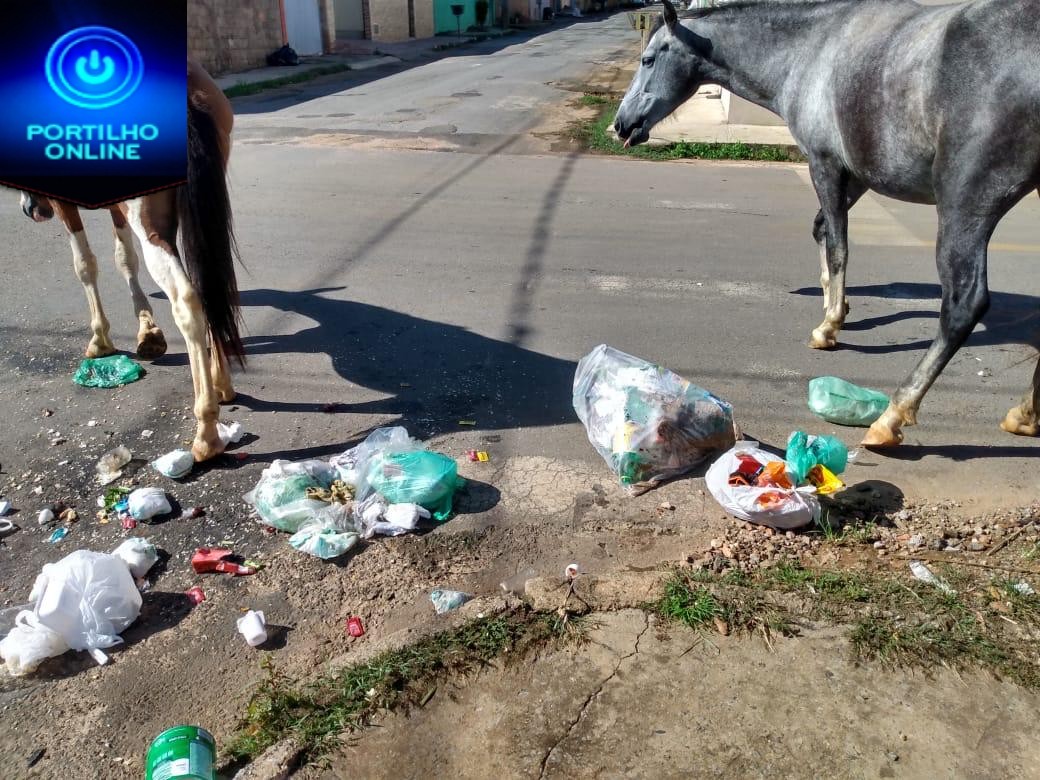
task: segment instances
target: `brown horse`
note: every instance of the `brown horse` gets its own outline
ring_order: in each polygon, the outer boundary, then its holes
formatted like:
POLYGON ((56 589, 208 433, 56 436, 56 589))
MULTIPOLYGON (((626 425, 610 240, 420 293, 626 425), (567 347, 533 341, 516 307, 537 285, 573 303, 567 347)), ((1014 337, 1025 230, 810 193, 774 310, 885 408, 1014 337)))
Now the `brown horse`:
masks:
MULTIPOLYGON (((152 360, 166 353, 166 342, 137 279, 139 264, 132 237, 136 233, 149 274, 168 297, 176 323, 185 340, 193 379, 195 398, 194 413, 198 423, 192 451, 199 462, 221 453, 225 447, 217 433, 218 403, 230 401, 235 396, 229 373, 227 356, 244 363, 244 352, 238 329, 239 311, 234 265, 236 253, 226 181, 226 166, 230 151, 233 116, 229 101, 207 72, 196 63, 188 61, 188 173, 186 186, 153 193, 109 207, 116 237, 115 260, 130 289, 138 324, 137 355, 152 360), (178 252, 178 234, 183 253, 178 252)), ((70 235, 75 270, 85 289, 90 314, 92 335, 85 354, 92 358, 115 353, 97 287, 97 262, 87 240, 77 206, 23 192, 21 202, 24 213, 37 222, 58 215, 70 235)))

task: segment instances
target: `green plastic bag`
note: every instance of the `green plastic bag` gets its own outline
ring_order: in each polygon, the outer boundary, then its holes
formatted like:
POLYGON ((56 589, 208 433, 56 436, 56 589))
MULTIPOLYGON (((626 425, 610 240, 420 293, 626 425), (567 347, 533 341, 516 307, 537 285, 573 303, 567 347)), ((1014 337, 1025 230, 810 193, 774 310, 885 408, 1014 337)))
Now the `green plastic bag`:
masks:
POLYGON ((785 459, 787 473, 797 487, 806 481, 809 471, 817 464, 823 465, 835 475, 842 473, 846 469, 848 458, 848 450, 842 441, 832 436, 818 436, 810 437, 802 431, 794 431, 789 438, 785 459))
POLYGON ((869 426, 880 417, 889 404, 889 398, 883 393, 855 385, 837 377, 826 376, 812 379, 809 383, 808 406, 812 412, 833 423, 851 426, 869 426))
POLYGON ((435 521, 443 522, 451 516, 454 493, 462 481, 457 474, 457 465, 454 459, 439 453, 423 450, 414 450, 387 454, 380 453, 371 458, 365 469, 365 482, 391 504, 406 503, 417 504, 430 511, 435 521))
POLYGON ((107 357, 92 359, 84 359, 73 376, 73 382, 84 387, 113 388, 134 382, 141 378, 144 372, 142 366, 124 355, 115 355, 107 357))

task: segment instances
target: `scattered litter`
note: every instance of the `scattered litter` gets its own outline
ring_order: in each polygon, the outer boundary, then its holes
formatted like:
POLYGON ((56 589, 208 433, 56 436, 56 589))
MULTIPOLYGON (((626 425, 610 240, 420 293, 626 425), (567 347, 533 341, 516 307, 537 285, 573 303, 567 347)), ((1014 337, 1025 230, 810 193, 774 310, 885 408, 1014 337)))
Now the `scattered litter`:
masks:
POLYGON ((102 650, 123 642, 119 634, 137 619, 141 608, 142 598, 125 563, 114 555, 78 550, 55 563, 45 565, 36 580, 29 597, 33 607, 18 613, 15 627, 0 644, 0 654, 12 675, 20 676, 34 671, 45 658, 61 654, 70 649, 87 650, 98 664, 105 664, 109 659, 102 650))
POLYGON ((45 408, 41 410, 41 413, 43 417, 51 417, 53 414, 53 410, 45 408))
POLYGON ((134 578, 139 579, 145 576, 158 560, 158 553, 156 547, 146 539, 138 537, 133 537, 125 540, 111 553, 125 562, 134 578))
POLYGON ((261 611, 250 610, 237 620, 238 631, 242 634, 246 641, 251 647, 255 647, 267 641, 267 634, 264 613, 261 611))
POLYGON ((317 460, 310 460, 293 463, 283 460, 276 460, 263 471, 256 486, 242 498, 255 507, 263 523, 283 531, 295 533, 300 527, 329 505, 319 500, 308 498, 307 493, 308 488, 329 488, 335 475, 333 468, 327 463, 317 460))
POLYGON ((59 543, 69 532, 69 528, 62 527, 54 530, 48 539, 48 543, 59 543))
POLYGON ((131 517, 138 521, 145 521, 157 516, 168 514, 172 511, 172 507, 164 491, 156 487, 147 487, 134 490, 128 497, 128 511, 131 517))
POLYGON ((357 638, 363 636, 365 632, 363 624, 360 618, 361 617, 353 616, 347 620, 347 631, 350 636, 357 638))
POLYGON ((132 530, 136 528, 139 523, 134 519, 128 515, 121 518, 121 526, 123 530, 132 530))
POLYGON ((846 468, 848 461, 848 451, 843 442, 832 436, 810 436, 801 431, 795 431, 789 436, 785 459, 787 474, 795 485, 802 485, 806 480, 810 471, 818 464, 822 465, 834 474, 841 474, 846 468))
POLYGON ((460 591, 436 589, 430 593, 430 599, 434 606, 437 614, 442 614, 456 609, 474 597, 471 595, 460 591))
POLYGON ((914 577, 920 581, 924 582, 937 588, 948 595, 953 595, 957 592, 940 578, 933 573, 925 563, 915 560, 908 563, 914 577))
POLYGON ((95 427, 98 425, 97 421, 92 419, 93 420, 88 420, 86 424, 87 427, 95 427))
POLYGON ((246 576, 254 574, 257 569, 251 566, 243 565, 227 559, 234 554, 231 549, 221 548, 198 548, 192 557, 192 568, 197 573, 209 573, 213 572, 226 573, 236 576, 246 576))
POLYGON ((38 525, 47 525, 55 520, 54 512, 49 508, 45 508, 38 513, 38 525))
POLYGON ((78 521, 78 512, 73 508, 67 508, 60 512, 59 519, 66 524, 71 524, 78 521))
POLYGON ((414 531, 420 519, 431 519, 431 513, 426 509, 414 503, 407 503, 387 505, 380 495, 374 494, 362 504, 357 505, 361 508, 358 518, 362 536, 367 539, 377 535, 396 536, 414 531))
POLYGON ((232 422, 228 424, 217 422, 217 435, 225 446, 233 443, 237 443, 241 440, 245 433, 241 424, 237 422, 232 422))
POLYGON ((809 383, 808 404, 811 411, 829 422, 850 426, 869 426, 880 417, 889 404, 889 398, 883 393, 871 389, 860 387, 837 377, 827 376, 812 379, 809 383))
POLYGON ((659 504, 659 509, 667 511, 673 511, 677 508, 673 503, 666 501, 659 504))
POLYGON ((167 477, 174 479, 178 479, 188 474, 194 466, 194 457, 190 451, 183 449, 176 449, 152 461, 151 466, 157 471, 167 477))
POLYGON ((194 779, 202 780, 215 777, 214 766, 218 763, 215 738, 203 728, 189 725, 179 725, 162 731, 151 743, 146 754, 145 769, 143 775, 147 780, 194 779))
POLYGON ((473 420, 459 420, 458 423, 461 426, 476 426, 477 421, 473 420))
POLYGON ((114 388, 137 381, 143 374, 143 368, 137 363, 124 355, 115 355, 107 357, 92 359, 84 359, 73 376, 73 382, 85 387, 114 388))
POLYGON ((18 528, 12 521, 5 519, 0 519, 0 538, 3 538, 16 532, 18 528))
POLYGON ((154 431, 150 429, 146 429, 141 431, 140 435, 142 439, 150 439, 154 435, 154 431))
POLYGON ((821 464, 816 464, 809 472, 807 476, 808 481, 817 488, 817 493, 821 495, 828 495, 840 491, 846 486, 840 479, 825 466, 821 464))
POLYGON ((183 512, 180 519, 184 520, 197 519, 206 515, 205 508, 200 506, 195 506, 183 512))
POLYGON ((712 452, 732 446, 736 438, 730 404, 668 370, 605 345, 600 345, 579 361, 573 385, 573 407, 586 429, 590 441, 630 493, 638 494, 697 466, 712 452))
POLYGON ((31 768, 37 764, 42 758, 46 752, 46 748, 39 748, 27 757, 27 768, 31 768))
POLYGON ((710 493, 726 511, 737 518, 783 530, 803 527, 820 517, 820 506, 813 486, 795 487, 785 474, 783 466, 772 454, 758 448, 755 442, 741 441, 714 462, 705 475, 705 481, 710 493))
POLYGON ((978 370, 977 375, 984 378, 992 376, 992 372, 988 369, 983 369, 979 371, 978 370))
POLYGON ((0 517, 5 516, 11 510, 12 506, 11 502, 7 500, 0 500, 0 517))
POLYGON ((1024 596, 1031 596, 1036 594, 1036 590, 1025 581, 1020 581, 1013 583, 1011 587, 1018 593, 1024 596))
POLYGON ((122 476, 122 468, 131 461, 132 457, 131 451, 124 446, 119 446, 105 453, 96 464, 96 469, 100 484, 105 485, 109 484, 122 476))
POLYGON ((195 586, 184 592, 193 605, 197 606, 206 600, 205 594, 201 587, 195 586))
POLYGON ((355 486, 356 499, 355 516, 358 517, 358 509, 372 493, 382 496, 388 504, 414 503, 428 510, 436 522, 443 522, 450 518, 455 491, 465 482, 457 475, 457 465, 454 459, 442 454, 426 450, 421 443, 411 438, 404 427, 375 429, 361 444, 331 461, 344 481, 355 486))
POLYGON ((466 454, 468 458, 471 462, 488 462, 490 458, 488 453, 486 451, 468 450, 466 454))

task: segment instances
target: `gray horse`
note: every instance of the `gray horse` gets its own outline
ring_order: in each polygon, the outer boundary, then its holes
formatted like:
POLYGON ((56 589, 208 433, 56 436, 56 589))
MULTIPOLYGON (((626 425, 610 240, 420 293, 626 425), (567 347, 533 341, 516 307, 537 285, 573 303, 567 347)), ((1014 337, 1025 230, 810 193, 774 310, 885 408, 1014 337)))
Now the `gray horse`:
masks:
MULTIPOLYGON (((643 54, 640 66, 618 112, 614 128, 628 146, 646 141, 652 128, 705 83, 717 84, 782 116, 807 159, 820 207, 812 232, 821 249, 825 320, 812 334, 811 347, 833 348, 848 309, 845 294, 848 211, 867 189, 906 201, 936 204, 939 217, 936 257, 942 292, 938 336, 862 441, 869 446, 894 446, 902 441, 901 427, 913 424, 925 393, 988 309, 987 244, 1000 219, 1040 182, 1040 0, 984 0, 957 6, 924 7, 908 0, 832 0, 804 3, 765 2, 724 5, 679 19, 673 6, 665 0, 663 15, 643 54)), ((1001 424, 1010 433, 1035 436, 1040 428, 1040 362, 1028 393, 1001 424)))

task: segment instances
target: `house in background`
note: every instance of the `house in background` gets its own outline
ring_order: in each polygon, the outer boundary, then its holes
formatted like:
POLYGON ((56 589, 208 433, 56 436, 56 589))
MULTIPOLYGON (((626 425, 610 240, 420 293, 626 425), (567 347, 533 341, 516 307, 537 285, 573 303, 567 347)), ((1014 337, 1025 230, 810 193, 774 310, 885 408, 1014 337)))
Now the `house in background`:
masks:
POLYGON ((333 0, 188 0, 187 11, 189 55, 198 60, 213 74, 265 66, 267 55, 287 43, 302 56, 331 51, 335 37, 333 0))

